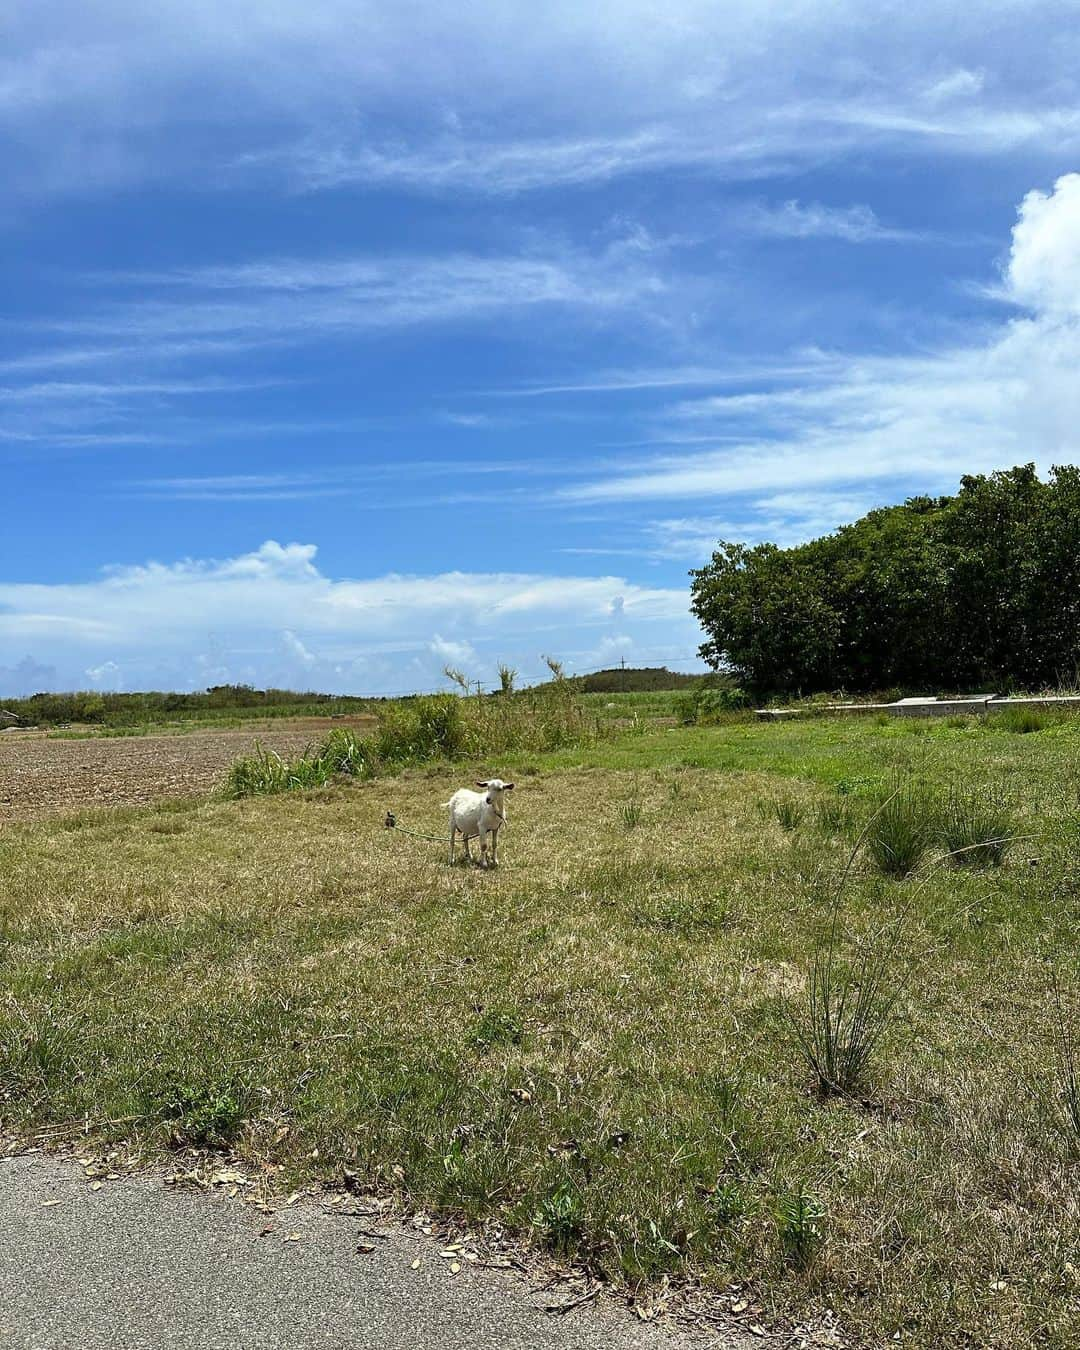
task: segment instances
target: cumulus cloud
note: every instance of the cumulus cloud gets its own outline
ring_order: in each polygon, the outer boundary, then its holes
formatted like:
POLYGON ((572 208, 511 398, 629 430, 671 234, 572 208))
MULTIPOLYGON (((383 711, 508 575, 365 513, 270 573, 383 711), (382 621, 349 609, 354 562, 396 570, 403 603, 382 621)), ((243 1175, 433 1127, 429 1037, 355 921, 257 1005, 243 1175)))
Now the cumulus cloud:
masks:
POLYGON ((1080 318, 1080 173, 1070 173, 1059 178, 1049 193, 1035 189, 1027 194, 1020 206, 1005 274, 1008 294, 1018 303, 1048 316, 1080 318))
MULTIPOLYGON (((87 670, 134 688, 150 683, 187 689, 232 679, 274 684, 302 672, 324 688, 377 692, 401 692, 437 685, 446 661, 468 663, 471 673, 491 676, 498 660, 510 660, 526 678, 541 673, 540 651, 552 650, 574 668, 614 629, 613 601, 620 596, 619 625, 644 645, 680 641, 692 653, 698 631, 688 615, 686 590, 633 585, 623 578, 453 572, 430 576, 392 575, 360 580, 330 579, 317 566, 315 544, 266 542, 251 552, 227 559, 194 559, 108 567, 95 581, 73 584, 0 583, 0 644, 35 632, 39 648, 56 667, 51 683, 82 684, 87 670)), ((14 682, 21 686, 39 676, 25 669, 14 682)))

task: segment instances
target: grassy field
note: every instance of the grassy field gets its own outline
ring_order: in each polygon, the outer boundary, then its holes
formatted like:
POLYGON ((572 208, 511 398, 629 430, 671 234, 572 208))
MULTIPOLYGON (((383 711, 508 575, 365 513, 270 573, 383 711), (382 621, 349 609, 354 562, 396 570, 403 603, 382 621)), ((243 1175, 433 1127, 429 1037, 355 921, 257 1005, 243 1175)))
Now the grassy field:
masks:
POLYGON ((344 1165, 408 1205, 509 1221, 523 1237, 631 1284, 675 1276, 713 1287, 747 1278, 776 1319, 830 1307, 853 1338, 928 1346, 1074 1346, 1080 1339, 1079 1135, 1059 1100, 1064 1060, 1054 983, 1072 1026, 1080 984, 1076 937, 1080 895, 1080 721, 1048 720, 1033 732, 975 721, 863 721, 630 727, 595 745, 485 765, 430 766, 387 779, 242 801, 193 800, 9 826, 0 835, 0 1116, 7 1131, 84 1120, 102 1137, 138 1138, 148 1150, 184 1143, 227 1146, 242 1158, 281 1162, 289 1177, 339 1176, 344 1165), (517 781, 498 871, 446 867, 442 847, 382 829, 388 808, 406 825, 442 836, 441 801, 481 769, 517 781), (868 1007, 868 1064, 838 1091, 823 1088, 804 1051, 815 1034, 807 989, 815 978, 816 1010, 868 1007), (1001 862, 979 852, 944 863, 941 828, 976 801, 1014 837, 1001 862), (896 876, 873 860, 890 843, 914 831, 915 871, 896 876), (853 840, 872 825, 841 887, 853 840))

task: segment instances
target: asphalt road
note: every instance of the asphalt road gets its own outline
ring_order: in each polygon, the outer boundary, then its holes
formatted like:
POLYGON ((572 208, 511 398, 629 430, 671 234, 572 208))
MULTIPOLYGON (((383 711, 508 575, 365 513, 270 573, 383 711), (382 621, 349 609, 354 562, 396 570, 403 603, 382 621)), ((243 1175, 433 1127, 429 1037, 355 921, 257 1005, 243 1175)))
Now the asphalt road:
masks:
POLYGON ((557 1316, 536 1307, 562 1297, 556 1290, 534 1295, 521 1275, 462 1263, 455 1275, 434 1239, 392 1222, 380 1223, 370 1252, 358 1252, 359 1230, 374 1221, 326 1215, 320 1206, 301 1202, 271 1217, 226 1196, 166 1187, 159 1176, 141 1174, 107 1182, 95 1191, 75 1163, 35 1156, 0 1160, 0 1345, 7 1350, 340 1350, 695 1350, 710 1346, 733 1350, 763 1346, 761 1338, 684 1333, 662 1323, 643 1324, 626 1310, 598 1299, 557 1316))

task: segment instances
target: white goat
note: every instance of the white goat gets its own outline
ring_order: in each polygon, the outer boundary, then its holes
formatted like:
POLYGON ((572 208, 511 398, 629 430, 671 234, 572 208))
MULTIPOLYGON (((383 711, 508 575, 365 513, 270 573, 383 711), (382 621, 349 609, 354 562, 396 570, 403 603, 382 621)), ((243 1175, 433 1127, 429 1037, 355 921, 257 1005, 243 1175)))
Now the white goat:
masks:
POLYGON ((504 794, 514 789, 514 784, 494 778, 477 782, 477 786, 487 790, 479 793, 465 788, 457 790, 445 805, 449 810, 449 863, 454 864, 456 833, 461 832, 467 859, 472 862, 470 839, 479 837, 481 853, 480 865, 488 867, 488 840, 490 835, 491 865, 497 865, 497 838, 499 829, 506 821, 504 794))

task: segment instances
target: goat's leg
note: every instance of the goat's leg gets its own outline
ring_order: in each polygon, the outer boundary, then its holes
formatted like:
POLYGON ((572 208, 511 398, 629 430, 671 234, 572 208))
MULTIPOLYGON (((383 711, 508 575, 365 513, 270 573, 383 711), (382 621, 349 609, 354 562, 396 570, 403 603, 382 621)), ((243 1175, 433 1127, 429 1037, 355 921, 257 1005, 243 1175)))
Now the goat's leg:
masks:
POLYGON ((455 848, 457 828, 451 820, 449 836, 449 865, 453 866, 455 859, 455 848))
POLYGON ((463 829, 462 836, 464 849, 467 862, 471 864, 474 860, 471 851, 471 837, 463 829))
POLYGON ((488 860, 488 831, 481 830, 479 836, 481 852, 481 866, 486 869, 489 865, 488 860))
POLYGON ((493 867, 498 865, 497 851, 498 829, 491 832, 491 863, 493 867))

